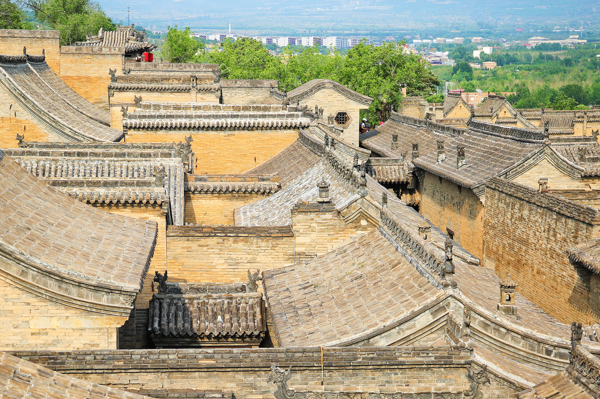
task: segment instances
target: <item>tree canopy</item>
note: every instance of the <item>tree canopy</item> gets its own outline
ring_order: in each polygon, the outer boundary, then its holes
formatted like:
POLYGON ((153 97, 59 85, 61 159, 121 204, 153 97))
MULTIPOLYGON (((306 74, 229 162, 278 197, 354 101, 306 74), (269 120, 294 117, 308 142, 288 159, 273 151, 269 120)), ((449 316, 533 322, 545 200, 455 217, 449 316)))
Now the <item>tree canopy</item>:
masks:
POLYGON ((14 3, 9 0, 0 0, 0 29, 30 29, 32 28, 31 24, 27 23, 24 12, 14 3))
POLYGON ((69 45, 75 42, 86 40, 87 35, 96 35, 101 28, 106 31, 115 30, 116 26, 100 7, 98 3, 95 3, 89 0, 22 0, 23 4, 34 12, 36 19, 42 23, 49 25, 49 27, 60 31, 61 45, 69 45))
POLYGON ((192 61, 200 49, 204 48, 203 43, 195 38, 190 28, 188 27, 183 30, 179 30, 177 26, 173 27, 169 26, 164 45, 163 45, 161 54, 162 58, 169 62, 176 63, 184 63, 192 61))
MULTIPOLYGON (((237 40, 226 40, 208 51, 202 51, 191 58, 193 62, 214 63, 219 65, 223 77, 230 79, 274 79, 279 81, 279 90, 289 91, 313 79, 329 79, 337 81, 355 91, 375 99, 367 113, 373 123, 387 120, 392 110, 399 108, 402 98, 402 88, 406 87, 408 95, 430 95, 436 91, 439 80, 429 69, 427 64, 422 58, 407 51, 404 42, 386 42, 379 46, 370 45, 363 41, 348 51, 346 56, 334 50, 324 55, 319 47, 309 47, 298 50, 289 45, 279 57, 273 55, 260 41, 250 38, 241 38, 237 40)), ((183 57, 178 61, 174 58, 162 57, 173 62, 186 62, 191 57, 183 57)))

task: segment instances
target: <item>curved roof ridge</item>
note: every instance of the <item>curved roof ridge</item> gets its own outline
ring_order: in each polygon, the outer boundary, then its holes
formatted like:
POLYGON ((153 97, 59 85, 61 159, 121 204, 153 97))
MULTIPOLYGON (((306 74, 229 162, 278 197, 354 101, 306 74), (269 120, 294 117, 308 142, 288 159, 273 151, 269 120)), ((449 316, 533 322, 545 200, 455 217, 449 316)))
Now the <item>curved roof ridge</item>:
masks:
POLYGON ((294 89, 287 93, 287 97, 289 101, 295 100, 299 100, 315 92, 325 88, 331 88, 343 95, 349 97, 357 102, 369 105, 373 102, 373 99, 367 96, 361 94, 333 80, 327 79, 314 79, 294 89))

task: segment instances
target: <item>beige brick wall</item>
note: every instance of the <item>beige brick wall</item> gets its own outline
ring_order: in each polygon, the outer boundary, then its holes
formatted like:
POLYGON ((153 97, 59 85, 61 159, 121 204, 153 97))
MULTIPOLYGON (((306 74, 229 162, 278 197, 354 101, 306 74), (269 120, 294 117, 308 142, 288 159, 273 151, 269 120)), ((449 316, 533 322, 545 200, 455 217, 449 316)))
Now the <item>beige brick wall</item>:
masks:
POLYGON ((435 175, 425 172, 424 181, 421 186, 422 199, 420 205, 420 213, 428 219, 434 225, 446 233, 447 227, 455 232, 454 240, 473 255, 480 258, 483 253, 483 205, 477 196, 470 190, 443 179, 441 180, 435 175))
POLYGON ((116 52, 111 52, 91 51, 95 48, 81 48, 63 47, 60 60, 60 77, 72 88, 79 94, 90 102, 101 108, 108 110, 108 86, 110 82, 109 69, 115 69, 119 75, 122 69, 123 55, 116 52))
POLYGON ((361 217, 350 223, 346 224, 337 210, 332 211, 319 212, 292 211, 293 226, 295 238, 295 251, 297 260, 308 260, 313 258, 318 255, 326 253, 342 246, 362 235, 367 233, 376 227, 365 218, 361 217))
POLYGON ((465 107, 463 103, 459 103, 445 118, 451 119, 456 118, 469 118, 471 114, 471 110, 465 107))
POLYGON ((158 223, 158 227, 157 240, 154 252, 148 272, 144 281, 144 285, 141 293, 137 296, 135 305, 137 309, 148 308, 148 303, 152 295, 152 283, 154 276, 156 270, 162 273, 166 270, 166 217, 161 215, 161 205, 141 204, 113 204, 109 205, 94 205, 105 211, 126 216, 155 221, 158 223))
POLYGON ((13 30, 0 30, 0 54, 9 55, 23 55, 23 47, 27 47, 27 54, 34 55, 41 55, 43 50, 45 51, 46 61, 49 66, 58 74, 60 70, 60 39, 58 31, 13 30))
POLYGON ((241 104, 245 105, 262 104, 281 104, 281 101, 278 100, 270 95, 271 87, 242 87, 238 88, 228 87, 222 87, 222 104, 241 104))
POLYGON ((127 317, 109 316, 85 311, 52 302, 23 290, 14 285, 0 276, 0 331, 0 350, 66 350, 89 349, 117 349, 117 328, 125 323, 127 317))
POLYGON ((249 170, 272 158, 298 139, 298 130, 270 131, 248 131, 238 130, 227 132, 203 132, 199 133, 182 131, 180 130, 175 133, 164 131, 130 131, 126 135, 126 142, 131 143, 138 142, 163 143, 184 142, 185 138, 191 134, 193 139, 192 148, 196 158, 194 174, 238 174, 249 170))
POLYGON ((327 118, 330 114, 334 116, 339 112, 347 112, 351 119, 348 127, 344 129, 342 137, 345 141, 353 145, 358 146, 360 118, 359 110, 368 109, 368 106, 353 101, 332 89, 326 88, 315 93, 315 94, 300 101, 300 106, 307 105, 310 110, 314 110, 315 105, 324 109, 323 116, 325 122, 327 122, 327 118))
POLYGON ((539 305, 547 312, 565 323, 576 321, 592 324, 600 322, 600 308, 598 304, 597 294, 600 290, 597 277, 591 280, 591 273, 580 266, 572 265, 564 251, 591 238, 596 234, 592 225, 557 213, 551 210, 492 189, 488 188, 486 192, 486 200, 484 224, 484 255, 482 260, 485 266, 494 269, 501 278, 505 278, 510 272, 512 278, 519 283, 518 291, 539 305))
POLYGON ((187 192, 185 195, 185 223, 200 224, 234 225, 234 220, 233 215, 234 209, 257 201, 267 197, 269 195, 261 194, 241 194, 237 193, 221 194, 196 194, 187 192))
POLYGON ((250 236, 223 237, 167 237, 168 254, 167 259, 167 267, 169 274, 169 281, 176 282, 211 282, 222 283, 247 281, 247 269, 264 271, 294 263, 294 237, 250 236))
POLYGON ((540 163, 522 175, 512 180, 517 183, 525 185, 534 189, 540 188, 538 182, 541 177, 548 178, 548 185, 549 189, 589 189, 591 183, 592 187, 597 186, 600 180, 596 179, 575 179, 565 174, 556 168, 547 160, 542 160, 540 163))

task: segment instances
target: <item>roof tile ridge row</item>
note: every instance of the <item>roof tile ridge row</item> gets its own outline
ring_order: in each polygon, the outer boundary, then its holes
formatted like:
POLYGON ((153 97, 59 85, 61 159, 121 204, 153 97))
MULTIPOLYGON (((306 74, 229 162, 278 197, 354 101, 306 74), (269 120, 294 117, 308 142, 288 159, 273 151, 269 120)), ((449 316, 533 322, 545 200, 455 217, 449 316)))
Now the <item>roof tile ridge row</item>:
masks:
POLYGON ((566 370, 571 376, 575 378, 575 382, 583 386, 588 393, 591 393, 591 396, 596 397, 600 397, 600 359, 593 355, 580 344, 574 347, 571 353, 570 364, 566 370))
POLYGON ((28 64, 28 66, 32 71, 33 73, 37 75, 40 80, 53 92, 59 97, 68 105, 75 110, 86 117, 90 118, 107 127, 111 127, 106 122, 99 119, 94 116, 89 114, 75 106, 68 101, 45 80, 35 69, 28 64))
POLYGON ((324 88, 330 88, 339 93, 355 101, 369 106, 374 100, 367 96, 361 94, 335 81, 327 79, 323 79, 316 82, 310 81, 302 85, 288 93, 284 93, 284 97, 286 97, 288 102, 294 100, 298 101, 324 88))
POLYGON ((445 256, 441 254, 439 249, 429 242, 426 241, 415 231, 396 218, 383 207, 381 211, 381 220, 379 229, 383 234, 410 263, 426 278, 435 286, 440 289, 450 286, 447 279, 444 264, 446 260, 445 256))
POLYGON ((495 177, 491 177, 486 184, 486 189, 491 189, 513 196, 541 207, 546 208, 568 217, 573 218, 588 224, 595 225, 600 224, 600 210, 587 205, 583 205, 565 198, 548 193, 544 193, 521 184, 495 177))
POLYGON ((298 140, 304 147, 308 149, 315 154, 321 157, 325 156, 325 143, 320 141, 320 140, 308 133, 304 129, 300 128, 298 140))
POLYGON ((184 188, 186 192, 199 193, 251 193, 272 194, 280 190, 281 186, 279 182, 241 182, 185 182, 185 186, 184 188))
POLYGON ((468 131, 468 129, 455 127, 453 126, 441 124, 430 120, 417 118, 406 115, 403 115, 396 112, 392 112, 390 119, 401 124, 410 125, 421 127, 428 128, 438 133, 451 136, 456 137, 460 136, 468 131))
POLYGON ((326 143, 324 154, 325 165, 327 165, 329 170, 339 177, 344 182, 354 191, 362 197, 368 196, 366 173, 366 163, 364 163, 365 167, 354 166, 340 155, 335 148, 327 145, 326 143))
POLYGON ((469 130, 483 134, 524 142, 536 143, 541 142, 548 137, 539 131, 499 125, 470 119, 467 123, 469 130))
POLYGON ((226 119, 203 120, 197 119, 160 119, 156 120, 134 119, 122 119, 123 127, 132 129, 141 128, 155 129, 166 128, 180 129, 195 128, 208 128, 225 129, 238 128, 242 129, 251 128, 259 128, 263 129, 276 128, 292 128, 305 127, 309 126, 310 122, 309 118, 299 118, 295 119, 269 119, 265 120, 253 119, 236 120, 226 119))

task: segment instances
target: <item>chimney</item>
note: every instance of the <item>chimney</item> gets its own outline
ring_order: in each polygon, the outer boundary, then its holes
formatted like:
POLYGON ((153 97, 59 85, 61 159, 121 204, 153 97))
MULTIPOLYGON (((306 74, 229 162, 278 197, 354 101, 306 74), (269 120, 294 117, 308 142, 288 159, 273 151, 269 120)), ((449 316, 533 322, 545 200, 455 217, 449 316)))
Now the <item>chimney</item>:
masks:
POLYGON ((571 344, 572 350, 574 350, 576 346, 580 345, 581 343, 582 336, 583 334, 582 325, 583 324, 574 322, 572 323, 571 332, 571 344))
POLYGON ((445 256, 444 269, 445 275, 450 275, 454 274, 453 253, 453 242, 451 238, 447 236, 446 235, 445 248, 445 256))
POLYGON ((465 163, 465 147, 463 146, 458 146, 457 149, 457 169, 464 165, 465 163))
POLYGON ((439 163, 443 162, 446 158, 446 156, 444 148, 444 141, 437 141, 437 162, 439 163))
POLYGON ((586 147, 582 146, 579 146, 578 149, 578 158, 579 162, 586 162, 587 160, 587 151, 586 147))
POLYGON ((323 179, 320 183, 316 184, 319 190, 319 194, 317 202, 322 203, 326 203, 330 202, 329 191, 330 184, 328 183, 323 179))
POLYGON ((381 203, 383 208, 387 207, 388 200, 388 196, 387 191, 384 191, 382 194, 381 203))
POLYGON ((429 223, 428 223, 426 219, 422 219, 418 226, 418 232, 421 237, 422 238, 426 241, 430 241, 430 235, 431 227, 429 223))
POLYGON ((548 191, 548 178, 540 178, 538 182, 539 186, 539 191, 540 193, 544 193, 548 191))
POLYGON ((515 304, 515 300, 516 288, 519 284, 513 280, 509 273, 507 278, 500 282, 500 300, 497 305, 497 309, 507 315, 512 316, 517 316, 517 308, 515 304))
POLYGON ((398 134, 393 134, 392 137, 391 150, 395 150, 398 149, 398 134))
POLYGON ((418 143, 413 143, 412 146, 412 158, 413 160, 418 158, 419 156, 419 147, 418 143))

